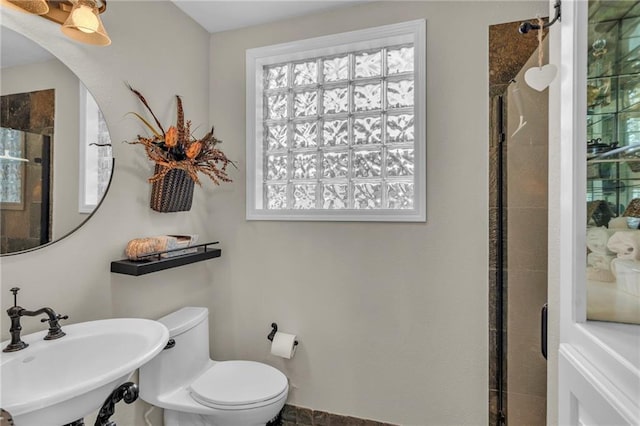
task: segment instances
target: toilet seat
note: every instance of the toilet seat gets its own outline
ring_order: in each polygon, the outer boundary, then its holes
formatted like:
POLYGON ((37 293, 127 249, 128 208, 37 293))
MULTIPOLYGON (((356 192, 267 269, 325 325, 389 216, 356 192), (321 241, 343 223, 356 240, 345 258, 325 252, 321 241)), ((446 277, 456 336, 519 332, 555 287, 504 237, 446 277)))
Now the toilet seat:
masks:
POLYGON ((236 410, 261 407, 272 403, 288 391, 288 385, 286 376, 278 370, 268 365, 251 361, 224 361, 216 363, 190 385, 189 390, 190 396, 199 403, 205 406, 218 409, 236 410))

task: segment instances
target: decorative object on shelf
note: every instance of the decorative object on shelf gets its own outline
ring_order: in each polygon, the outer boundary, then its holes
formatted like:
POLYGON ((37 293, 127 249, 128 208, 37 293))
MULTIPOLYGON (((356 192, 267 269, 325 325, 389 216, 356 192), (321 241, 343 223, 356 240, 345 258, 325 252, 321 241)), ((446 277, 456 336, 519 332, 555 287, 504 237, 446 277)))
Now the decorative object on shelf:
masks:
POLYGON ((625 161, 631 171, 635 173, 640 172, 640 144, 634 144, 626 147, 626 148, 622 156, 626 161, 625 161))
POLYGON ((73 40, 88 44, 106 46, 112 44, 99 16, 106 10, 106 0, 0 0, 0 5, 15 10, 41 16, 61 25, 61 29, 64 34, 73 40))
POLYGON ((629 203, 627 207, 624 211, 622 215, 622 216, 627 217, 640 217, 640 199, 636 198, 633 198, 629 203))
POLYGON ((179 248, 157 252, 149 253, 143 256, 139 256, 139 260, 134 260, 125 259, 111 262, 111 272, 129 275, 137 276, 159 271, 189 264, 222 256, 221 255, 221 249, 209 247, 219 243, 215 242, 204 243, 190 246, 187 253, 167 257, 166 255, 173 252, 184 252, 185 249, 179 248))
MULTIPOLYGON (((608 144, 603 142, 601 138, 595 138, 587 142, 587 150, 588 160, 599 159, 602 154, 615 150, 618 145, 617 141, 608 144)), ((587 167, 587 177, 589 178, 608 179, 612 177, 612 164, 607 162, 588 162, 587 167)))
POLYGON ((587 202, 587 223, 592 221, 597 226, 606 226, 612 218, 616 216, 615 214, 609 205, 605 200, 595 200, 593 201, 587 202))
POLYGON ((587 178, 611 178, 610 173, 604 175, 598 171, 601 169, 597 166, 602 166, 605 162, 610 166, 618 163, 626 163, 630 170, 635 173, 640 172, 640 145, 639 143, 618 147, 618 142, 613 142, 609 144, 602 143, 601 138, 597 138, 587 142, 588 159, 587 174, 587 178))
POLYGON ((149 180, 152 184, 151 208, 160 212, 167 212, 186 211, 190 210, 192 202, 194 183, 201 184, 197 173, 202 173, 208 177, 217 185, 223 182, 232 182, 226 171, 228 165, 236 165, 216 146, 222 142, 215 137, 213 128, 199 140, 191 134, 191 121, 185 121, 181 98, 176 95, 177 105, 177 121, 175 126, 172 125, 165 131, 143 95, 129 85, 128 87, 137 96, 154 119, 155 126, 139 114, 132 112, 152 133, 152 137, 137 136, 136 140, 128 143, 143 145, 147 156, 156 164, 154 174, 149 180))
POLYGON ((588 155, 597 155, 605 153, 617 148, 619 142, 613 142, 608 144, 603 142, 601 138, 596 138, 587 142, 587 151, 588 155))
POLYGON ((611 252, 616 253, 616 257, 619 259, 632 260, 640 260, 640 233, 636 230, 630 230, 628 231, 617 231, 610 237, 607 243, 607 247, 611 252))
POLYGON ((135 261, 144 259, 150 255, 155 253, 162 252, 161 257, 171 257, 196 251, 198 249, 192 248, 188 248, 197 242, 198 235, 165 235, 163 236, 140 238, 129 241, 125 249, 125 254, 129 260, 135 261), (174 251, 174 249, 184 249, 174 251))

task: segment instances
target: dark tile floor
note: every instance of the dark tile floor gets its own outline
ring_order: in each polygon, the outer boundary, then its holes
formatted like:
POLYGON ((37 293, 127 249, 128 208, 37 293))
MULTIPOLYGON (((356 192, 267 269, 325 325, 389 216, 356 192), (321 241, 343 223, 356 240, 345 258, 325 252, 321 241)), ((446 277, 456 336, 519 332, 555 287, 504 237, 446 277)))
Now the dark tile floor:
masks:
POLYGON ((285 405, 279 419, 278 419, 268 426, 396 426, 394 424, 334 414, 302 407, 298 407, 290 405, 285 405))

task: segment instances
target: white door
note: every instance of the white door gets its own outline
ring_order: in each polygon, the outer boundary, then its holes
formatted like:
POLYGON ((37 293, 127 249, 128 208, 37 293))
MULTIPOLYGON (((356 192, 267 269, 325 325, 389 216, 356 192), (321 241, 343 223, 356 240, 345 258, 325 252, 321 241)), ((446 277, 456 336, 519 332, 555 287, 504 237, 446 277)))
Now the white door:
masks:
POLYGON ((587 320, 587 252, 586 248, 587 184, 587 56, 591 47, 588 43, 588 0, 563 0, 561 21, 552 27, 550 34, 551 62, 559 66, 560 74, 550 89, 549 240, 549 301, 550 347, 548 388, 549 424, 572 425, 640 425, 640 325, 587 320))

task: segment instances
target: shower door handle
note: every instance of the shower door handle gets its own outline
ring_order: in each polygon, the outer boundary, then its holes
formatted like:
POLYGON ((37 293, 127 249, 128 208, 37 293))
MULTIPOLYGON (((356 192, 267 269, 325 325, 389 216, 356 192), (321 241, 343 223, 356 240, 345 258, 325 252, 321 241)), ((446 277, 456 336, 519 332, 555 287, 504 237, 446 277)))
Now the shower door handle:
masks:
POLYGON ((546 361, 547 358, 547 334, 548 312, 548 305, 545 303, 542 308, 541 313, 541 352, 546 361))

